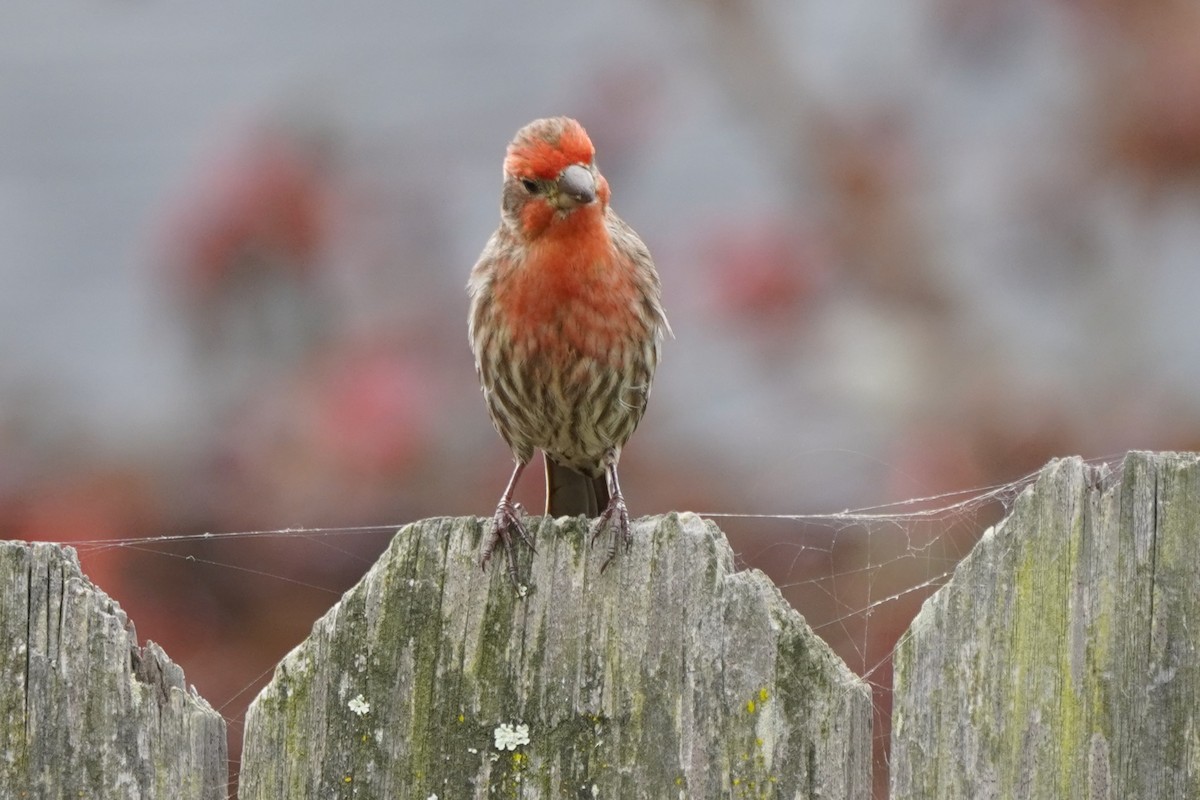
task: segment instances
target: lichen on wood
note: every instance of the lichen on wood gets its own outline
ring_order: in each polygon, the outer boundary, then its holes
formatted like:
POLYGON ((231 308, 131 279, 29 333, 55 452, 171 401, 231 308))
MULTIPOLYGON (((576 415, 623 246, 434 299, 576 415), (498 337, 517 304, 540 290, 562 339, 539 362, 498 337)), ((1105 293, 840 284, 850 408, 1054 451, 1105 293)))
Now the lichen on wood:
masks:
POLYGON ((484 522, 475 518, 426 520, 403 528, 369 574, 315 625, 311 637, 286 657, 247 714, 240 798, 434 797, 445 798, 867 798, 870 792, 871 694, 758 571, 735 572, 732 553, 719 529, 693 515, 671 515, 636 522, 633 547, 601 575, 604 547, 589 548, 583 520, 531 519, 538 552, 521 551, 520 565, 528 590, 516 592, 503 568, 481 573, 477 563, 484 522))

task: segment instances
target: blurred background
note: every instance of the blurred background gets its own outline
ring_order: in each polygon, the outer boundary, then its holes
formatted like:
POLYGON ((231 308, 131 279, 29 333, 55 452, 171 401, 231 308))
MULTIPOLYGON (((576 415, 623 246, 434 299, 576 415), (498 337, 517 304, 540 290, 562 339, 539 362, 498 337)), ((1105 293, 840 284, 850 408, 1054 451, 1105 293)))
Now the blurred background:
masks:
MULTIPOLYGON (((510 470, 510 456, 487 420, 466 338, 466 275, 498 219, 501 158, 514 130, 537 116, 572 114, 589 129, 617 209, 655 253, 676 338, 667 342, 650 409, 622 462, 622 482, 634 516, 671 511, 810 515, 1013 481, 1057 455, 1200 448, 1200 10, 1184 0, 841 0, 453 4, 96 0, 72 4, 6 4, 0 11, 0 537, 74 541, 323 526, 390 526, 432 515, 490 515, 510 470)), ((388 543, 388 529, 333 536, 247 537, 83 550, 85 571, 131 613, 141 636, 161 642, 203 694, 229 718, 236 760, 242 712, 269 670, 388 543)), ((888 652, 925 596, 1002 508, 857 528, 805 520, 720 518, 743 564, 764 569, 852 667, 877 684, 877 758, 885 766, 888 652)), ((527 473, 519 497, 532 510, 542 503, 540 477, 527 473)))

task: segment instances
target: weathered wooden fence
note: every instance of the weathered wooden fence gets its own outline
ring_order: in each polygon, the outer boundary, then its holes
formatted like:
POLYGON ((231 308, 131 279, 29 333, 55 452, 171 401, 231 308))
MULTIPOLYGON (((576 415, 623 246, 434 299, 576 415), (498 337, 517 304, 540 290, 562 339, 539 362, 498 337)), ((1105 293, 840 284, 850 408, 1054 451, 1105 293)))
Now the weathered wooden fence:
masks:
MULTIPOLYGON (((634 548, 604 574, 579 521, 537 520, 538 551, 521 559, 530 588, 516 594, 502 569, 482 575, 475 566, 483 525, 476 519, 433 519, 405 527, 366 576, 315 625, 311 636, 286 657, 247 714, 240 797, 249 798, 866 798, 870 796, 870 694, 759 573, 736 571, 725 537, 711 524, 687 513, 638 521, 634 548)), ((1200 796, 1200 456, 1133 453, 1112 471, 1073 459, 1052 462, 926 605, 897 650, 891 769, 893 798, 1187 798, 1200 796)), ((0 546, 0 797, 224 798, 226 773, 223 723, 154 644, 140 648, 123 613, 80 575, 73 553, 53 546, 3 542, 0 546)))
POLYGON ((956 570, 952 581, 927 601, 895 655, 891 781, 893 798, 1023 798, 1200 799, 1200 455, 1133 453, 1114 471, 1069 459, 1050 464, 1003 522, 991 529, 956 570))
POLYGON ((638 523, 632 550, 602 576, 603 548, 589 548, 581 522, 542 520, 537 532, 538 554, 520 565, 532 588, 520 598, 502 568, 481 576, 477 563, 482 526, 476 519, 432 520, 405 528, 369 573, 286 659, 247 713, 241 798, 330 797, 361 781, 372 795, 453 798, 507 796, 534 798, 794 797, 868 797, 871 710, 869 690, 831 652, 759 572, 734 572, 732 552, 719 530, 694 515, 671 515, 638 523))
POLYGON ((0 798, 60 799, 75 798, 176 798, 186 800, 226 797, 227 751, 225 721, 204 700, 184 686, 183 673, 153 642, 139 648, 133 626, 122 610, 82 575, 74 552, 48 543, 0 542, 0 798))

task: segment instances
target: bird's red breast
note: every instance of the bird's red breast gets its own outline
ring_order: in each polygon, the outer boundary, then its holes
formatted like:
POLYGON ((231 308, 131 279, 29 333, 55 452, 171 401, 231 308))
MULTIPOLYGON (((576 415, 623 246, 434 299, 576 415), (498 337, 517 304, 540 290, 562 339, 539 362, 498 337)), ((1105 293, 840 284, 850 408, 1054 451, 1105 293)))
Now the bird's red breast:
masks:
POLYGON ((531 353, 537 353, 562 366, 585 356, 605 364, 619 360, 624 345, 633 332, 637 290, 632 277, 633 265, 614 250, 599 208, 577 209, 571 216, 551 226, 544 234, 526 245, 495 283, 496 305, 509 324, 513 341, 525 343, 531 353))

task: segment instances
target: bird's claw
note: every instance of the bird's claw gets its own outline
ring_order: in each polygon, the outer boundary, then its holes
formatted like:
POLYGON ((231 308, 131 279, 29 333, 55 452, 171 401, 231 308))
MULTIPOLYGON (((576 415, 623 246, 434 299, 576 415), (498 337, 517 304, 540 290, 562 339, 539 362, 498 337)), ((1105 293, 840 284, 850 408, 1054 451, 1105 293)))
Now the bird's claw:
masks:
POLYGON ((623 497, 619 494, 614 494, 608 505, 593 525, 591 532, 591 542, 593 546, 600 535, 610 524, 613 528, 613 534, 606 558, 600 570, 602 574, 614 560, 621 544, 627 552, 632 544, 632 535, 630 530, 628 512, 623 497))
POLYGON ((493 517, 489 539, 481 558, 480 565, 481 570, 485 570, 497 546, 503 544, 509 577, 515 587, 520 585, 518 574, 515 546, 515 538, 519 538, 536 553, 536 549, 524 521, 525 512, 520 504, 502 500, 493 517))

